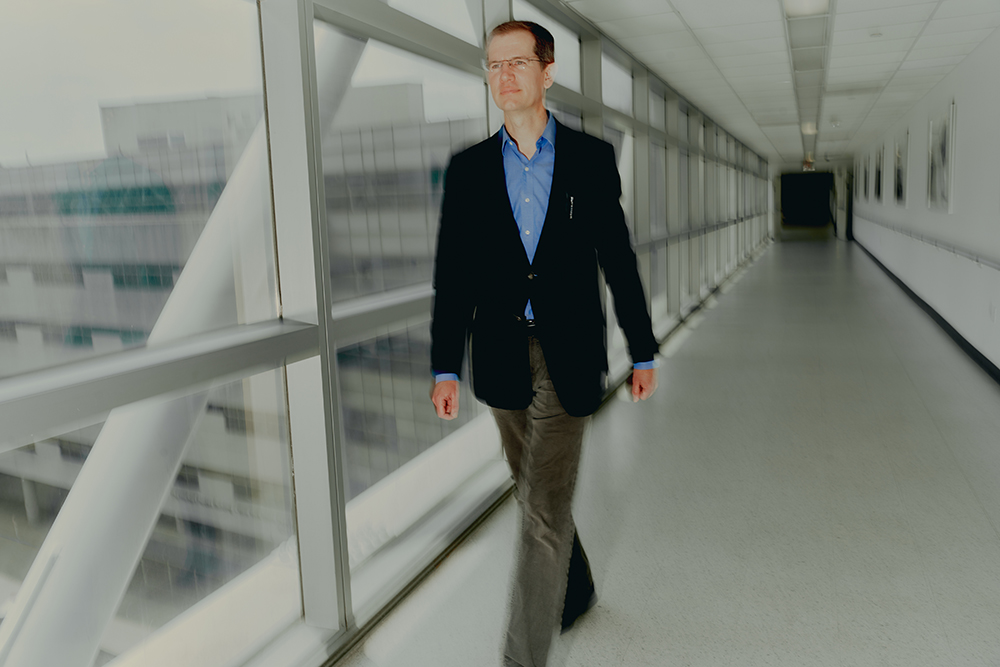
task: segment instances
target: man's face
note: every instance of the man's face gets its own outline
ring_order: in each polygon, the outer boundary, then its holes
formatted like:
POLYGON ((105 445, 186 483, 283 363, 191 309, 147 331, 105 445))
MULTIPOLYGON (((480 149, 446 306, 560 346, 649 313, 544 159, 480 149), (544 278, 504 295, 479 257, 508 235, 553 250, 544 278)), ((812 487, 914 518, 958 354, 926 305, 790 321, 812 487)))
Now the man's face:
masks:
POLYGON ((505 112, 544 109, 544 91, 553 84, 554 64, 545 65, 537 61, 534 51, 535 42, 534 37, 530 32, 519 30, 494 37, 489 44, 487 54, 487 62, 494 62, 521 59, 529 61, 527 67, 523 73, 505 62, 499 73, 490 73, 488 77, 491 94, 498 107, 505 112))

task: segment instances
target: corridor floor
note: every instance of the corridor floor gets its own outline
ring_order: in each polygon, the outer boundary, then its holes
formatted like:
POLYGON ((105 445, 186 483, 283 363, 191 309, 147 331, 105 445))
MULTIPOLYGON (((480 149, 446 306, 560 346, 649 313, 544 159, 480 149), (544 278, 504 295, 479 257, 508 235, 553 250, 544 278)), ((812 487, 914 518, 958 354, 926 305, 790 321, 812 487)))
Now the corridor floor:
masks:
MULTIPOLYGON (((649 402, 637 404, 615 399, 599 412, 588 435, 574 507, 580 535, 591 557, 600 603, 553 644, 552 667, 959 666, 1000 664, 1000 388, 855 245, 833 242, 775 244, 734 280, 664 348, 660 389, 649 402)), ((517 515, 510 499, 339 664, 349 667, 488 667, 497 666, 517 515)))

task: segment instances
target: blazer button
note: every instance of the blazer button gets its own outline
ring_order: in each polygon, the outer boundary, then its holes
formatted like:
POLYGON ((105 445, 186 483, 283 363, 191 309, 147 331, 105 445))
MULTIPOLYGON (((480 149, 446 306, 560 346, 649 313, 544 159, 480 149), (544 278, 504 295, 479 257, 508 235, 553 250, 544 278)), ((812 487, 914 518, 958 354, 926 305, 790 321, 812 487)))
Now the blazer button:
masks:
POLYGON ((535 277, 535 274, 533 273, 529 273, 527 276, 528 279, 531 280, 535 277))

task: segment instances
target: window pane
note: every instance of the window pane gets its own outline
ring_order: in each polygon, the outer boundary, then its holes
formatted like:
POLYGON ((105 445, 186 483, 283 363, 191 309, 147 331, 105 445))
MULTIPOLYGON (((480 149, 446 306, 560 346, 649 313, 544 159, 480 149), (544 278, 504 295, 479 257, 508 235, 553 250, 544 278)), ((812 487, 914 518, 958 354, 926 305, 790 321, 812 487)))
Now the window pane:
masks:
POLYGON ((468 2, 464 0, 389 0, 388 5, 471 44, 482 46, 482 8, 480 2, 468 2))
POLYGON ((622 189, 621 204, 625 214, 627 223, 634 236, 633 210, 634 188, 634 140, 631 132, 623 132, 607 124, 604 131, 606 140, 613 145, 615 151, 622 189))
POLYGON ((650 143, 650 173, 649 177, 650 205, 650 233, 652 238, 663 237, 667 232, 667 208, 666 185, 666 154, 664 146, 650 143))
POLYGON ((556 83, 576 92, 581 92, 580 40, 578 35, 523 0, 514 0, 512 7, 514 20, 527 20, 541 24, 551 32, 555 40, 555 56, 558 67, 555 79, 556 83))
POLYGON ((633 92, 633 78, 630 70, 605 54, 602 54, 602 92, 604 104, 632 116, 633 92))
POLYGON ((0 89, 6 91, 0 110, 0 256, 0 377, 145 344, 156 325, 161 339, 177 336, 177 316, 158 321, 166 301, 177 293, 174 311, 187 314, 184 333, 276 317, 271 226, 256 5, 235 0, 206 3, 182 0, 160 6, 113 0, 80 11, 77 3, 61 0, 43 5, 23 3, 6 11, 0 59, 19 66, 0 68, 0 89), (201 268, 233 265, 230 271, 205 272, 216 278, 176 291, 196 247, 201 268), (202 319, 192 301, 208 299, 220 306, 202 319), (202 235, 210 221, 213 228, 229 228, 222 234, 202 235), (45 58, 25 58, 24 53, 46 53, 45 58))
POLYGON ((651 90, 649 98, 649 117, 651 126, 661 130, 665 130, 665 97, 651 90))
MULTIPOLYGON (((190 643, 205 635, 195 631, 200 627, 214 627, 212 653, 234 659, 253 646, 261 646, 302 614, 282 373, 269 371, 208 390, 201 418, 195 421, 177 476, 168 493, 113 620, 103 636, 98 665, 116 656, 136 660, 159 641, 175 649, 196 650, 190 643), (231 617, 230 582, 239 577, 241 587, 260 587, 259 605, 243 611, 271 633, 248 637, 231 617)), ((103 423, 98 424, 0 454, 0 577, 9 595, 19 587, 94 447, 113 447, 114 430, 102 435, 103 423)), ((106 470, 108 486, 121 489, 125 486, 112 469, 106 470)), ((129 446, 142 447, 146 444, 141 433, 132 433, 129 446)))
POLYGON ((582 131, 582 115, 579 110, 571 107, 560 105, 559 103, 549 100, 547 106, 554 115, 558 121, 575 130, 582 131))
POLYGON ((398 543, 405 545, 409 531, 433 513, 455 491, 490 462, 499 461, 500 452, 492 419, 485 415, 486 408, 475 399, 464 376, 460 385, 459 415, 454 421, 438 419, 429 395, 433 380, 429 369, 430 331, 428 322, 389 332, 336 350, 341 392, 341 419, 343 426, 348 545, 351 571, 359 575, 352 579, 355 612, 369 605, 373 598, 392 588, 400 572, 410 566, 416 552, 388 563, 376 559, 386 548, 398 543))
POLYGON ((337 353, 342 399, 342 414, 345 442, 345 469, 346 499, 350 501, 469 422, 484 409, 469 391, 467 379, 463 378, 459 417, 450 421, 438 418, 428 397, 432 379, 430 372, 430 324, 423 324, 340 348, 337 353))
MULTIPOLYGON (((357 68, 350 74, 350 84, 337 109, 320 109, 321 116, 333 119, 321 134, 333 296, 336 301, 430 281, 445 171, 451 154, 486 137, 486 94, 483 79, 369 39, 357 68)), ((317 21, 315 30, 317 41, 337 31, 317 21)))
POLYGON ((653 321, 657 322, 668 316, 667 269, 667 254, 665 242, 658 242, 652 247, 650 260, 651 268, 651 284, 650 288, 651 316, 653 321))

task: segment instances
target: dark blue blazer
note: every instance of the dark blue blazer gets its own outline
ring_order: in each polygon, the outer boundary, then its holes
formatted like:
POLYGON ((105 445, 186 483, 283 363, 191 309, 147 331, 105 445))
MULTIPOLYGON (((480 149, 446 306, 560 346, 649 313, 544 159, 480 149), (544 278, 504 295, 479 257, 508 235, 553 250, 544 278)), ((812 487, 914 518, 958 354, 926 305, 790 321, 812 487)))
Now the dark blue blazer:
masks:
POLYGON ((557 123, 555 166, 547 214, 533 262, 528 261, 511 208, 506 185, 499 133, 453 156, 446 175, 435 267, 431 365, 436 372, 460 373, 467 344, 469 351, 471 380, 475 396, 494 408, 525 409, 533 399, 524 316, 526 302, 530 299, 548 369, 560 401, 571 416, 591 415, 603 399, 607 372, 606 329, 598 273, 600 267, 613 294, 617 319, 625 334, 633 362, 652 361, 657 348, 629 234, 620 202, 621 186, 612 145, 557 123))

